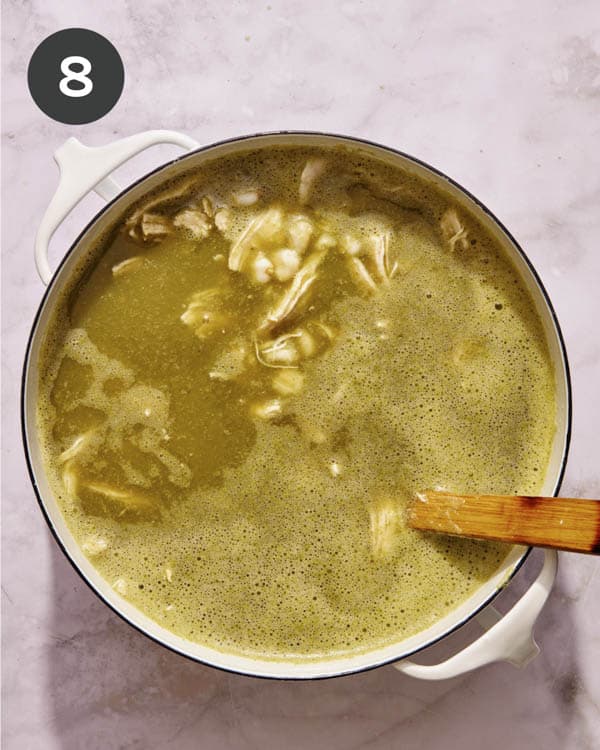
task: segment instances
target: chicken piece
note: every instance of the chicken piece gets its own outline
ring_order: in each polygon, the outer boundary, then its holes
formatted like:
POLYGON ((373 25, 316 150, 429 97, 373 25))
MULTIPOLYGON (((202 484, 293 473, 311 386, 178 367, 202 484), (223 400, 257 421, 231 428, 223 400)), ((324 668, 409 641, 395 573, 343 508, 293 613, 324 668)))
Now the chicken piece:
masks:
POLYGON ((381 498, 372 504, 369 509, 370 525, 370 537, 372 553, 375 558, 384 559, 392 554, 398 543, 398 539, 402 529, 402 520, 398 503, 388 498, 381 498))
POLYGON ((308 246, 314 230, 313 222, 306 216, 301 214, 291 216, 288 220, 286 229, 290 247, 297 251, 300 256, 304 254, 308 246))
POLYGON ((114 581, 112 585, 115 591, 124 597, 127 593, 128 588, 127 581, 123 578, 119 578, 114 581))
POLYGON ((72 460, 66 462, 61 475, 62 482, 68 498, 72 500, 76 500, 79 486, 79 478, 75 470, 72 460))
POLYGON ((301 174, 299 188, 299 199, 301 204, 306 204, 310 198, 317 181, 325 171, 328 163, 326 159, 322 157, 310 157, 307 161, 305 166, 301 174))
POLYGON ((205 339, 217 332, 222 331, 229 321, 228 317, 222 310, 222 301, 218 289, 207 289, 194 294, 180 318, 183 323, 192 329, 195 335, 201 339, 205 339))
POLYGON ((359 288, 364 292, 368 294, 373 294, 378 290, 378 286, 362 261, 357 257, 351 256, 347 256, 347 265, 353 279, 359 288))
POLYGON ((294 277, 290 286, 277 305, 269 314, 260 327, 261 331, 272 329, 278 325, 290 319, 293 315, 306 300, 310 289, 318 277, 317 271, 328 250, 320 250, 312 253, 294 277))
POLYGON ((127 515, 154 517, 160 517, 160 511, 154 498, 146 494, 128 489, 124 490, 118 489, 102 482, 87 482, 84 486, 85 490, 106 499, 115 509, 117 518, 127 515))
POLYGON ((76 457, 89 443, 94 430, 78 435, 74 440, 73 443, 58 456, 58 463, 65 463, 76 457))
POLYGON ((280 208, 271 207, 252 220, 238 239, 233 245, 230 251, 228 265, 229 269, 233 271, 243 271, 253 251, 262 249, 263 244, 274 241, 281 232, 283 220, 283 214, 280 208))
POLYGON ((275 391, 280 395, 285 396, 296 395, 302 390, 304 383, 304 376, 299 370, 291 369, 281 369, 273 376, 272 384, 275 391))
POLYGON ((222 207, 217 210, 214 215, 214 222, 215 226, 220 232, 224 234, 228 232, 231 226, 231 219, 232 221, 231 210, 227 207, 222 207))
POLYGON ((337 332, 330 326, 320 321, 311 321, 309 325, 314 330, 328 343, 334 340, 337 334, 337 332))
POLYGON ((259 199, 259 194, 258 190, 254 189, 250 189, 234 192, 232 195, 233 202, 236 206, 245 207, 253 205, 257 203, 259 199))
POLYGON ((267 421, 275 419, 281 415, 282 411, 282 405, 280 399, 271 399, 265 401, 257 402, 250 407, 250 412, 252 416, 267 421))
POLYGON ((361 241, 352 235, 347 234, 342 237, 340 244, 340 248, 341 252, 349 256, 358 257, 361 253, 363 249, 361 241))
POLYGON ((308 331, 304 329, 299 329, 299 336, 297 340, 297 345, 300 352, 304 358, 309 358, 315 355, 317 348, 317 343, 314 336, 308 331))
MULTIPOLYGON (((160 242, 169 234, 173 231, 173 227, 169 218, 160 214, 151 213, 147 212, 142 215, 139 227, 142 240, 146 242, 160 242)), ((130 232, 130 235, 136 238, 136 235, 130 232)))
POLYGON ((465 250, 469 248, 468 232, 461 222, 455 209, 451 208, 446 210, 442 216, 440 222, 440 227, 444 238, 447 242, 451 251, 454 252, 457 244, 461 250, 465 250))
POLYGON ((143 213, 150 211, 160 206, 167 204, 176 203, 179 199, 183 199, 189 192, 190 188, 197 180, 196 176, 186 178, 181 184, 174 187, 170 187, 160 193, 156 194, 130 216, 126 223, 130 227, 138 223, 143 213))
POLYGON ((374 233, 364 242, 350 234, 345 234, 340 243, 340 250, 346 257, 346 263, 354 280, 364 292, 371 293, 375 292, 380 284, 388 285, 389 281, 398 270, 396 262, 390 269, 389 252, 389 243, 390 237, 388 232, 383 231, 374 233))
POLYGON ((314 244, 314 250, 329 250, 335 248, 337 245, 337 240, 332 235, 327 232, 324 232, 317 238, 314 244))
POLYGON ((231 343, 230 347, 221 353, 214 362, 211 371, 207 374, 211 380, 219 380, 224 381, 235 380, 247 369, 249 356, 249 350, 244 342, 241 338, 231 343))
MULTIPOLYGON (((153 209, 170 204, 175 203, 186 196, 197 178, 195 176, 186 179, 179 185, 175 187, 171 187, 161 193, 155 195, 132 213, 125 223, 128 235, 132 238, 138 241, 147 241, 152 238, 145 236, 142 227, 144 215, 153 216, 158 216, 159 214, 153 213, 153 209)), ((158 240, 155 235, 154 241, 158 240)))
POLYGON ((384 285, 389 284, 390 275, 389 262, 389 235, 386 233, 373 235, 370 239, 371 252, 370 254, 376 274, 384 285))
POLYGON ((296 340, 296 344, 302 356, 307 359, 316 356, 326 349, 335 338, 336 334, 331 327, 317 320, 309 320, 303 327, 298 329, 300 335, 296 340))
POLYGON ((143 265, 145 259, 141 256, 133 256, 122 261, 112 267, 112 275, 115 277, 123 276, 131 271, 138 269, 143 265))
POLYGON ((213 219, 215 215, 215 212, 213 204, 211 200, 208 196, 204 196, 201 201, 202 210, 208 218, 213 219))
POLYGON ((108 544, 104 538, 95 536, 86 538, 82 545, 82 549, 86 555, 92 557, 100 555, 108 548, 108 544))
POLYGON ((291 332, 293 333, 284 334, 275 339, 261 342, 255 339, 255 350, 257 360, 266 367, 277 368, 296 368, 299 357, 298 348, 294 340, 301 336, 301 332, 291 332))
POLYGON ((188 232, 194 239, 201 240, 205 238, 209 235, 212 228, 212 222, 204 212, 197 208, 186 208, 176 214, 173 220, 173 225, 188 232))
MULTIPOLYGON (((286 368, 296 368, 301 359, 308 359, 315 356, 328 346, 335 336, 332 329, 319 321, 309 321, 306 325, 281 335, 275 339, 260 342, 256 340, 256 355, 259 362, 267 367, 286 368)), ((289 374, 291 379, 294 374, 289 374)), ((285 379, 283 373, 281 379, 285 379)))

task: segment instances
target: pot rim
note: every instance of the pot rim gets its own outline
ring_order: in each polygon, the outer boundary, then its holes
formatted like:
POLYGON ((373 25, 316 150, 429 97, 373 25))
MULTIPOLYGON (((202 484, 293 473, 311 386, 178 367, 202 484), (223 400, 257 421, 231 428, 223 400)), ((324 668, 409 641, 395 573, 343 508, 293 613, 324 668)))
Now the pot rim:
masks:
POLYGON ((565 424, 564 445, 558 473, 552 495, 557 496, 564 479, 572 435, 572 385, 569 363, 563 334, 549 295, 536 269, 514 236, 486 205, 454 179, 430 164, 403 151, 368 139, 331 132, 286 129, 260 132, 222 139, 189 151, 156 167, 129 184, 97 211, 76 237, 60 260, 43 294, 32 323, 26 347, 21 378, 20 409, 21 431, 27 468, 40 510, 57 544, 75 571, 96 596, 120 618, 150 640, 187 659, 229 673, 263 679, 289 681, 323 680, 365 672, 400 661, 437 643, 463 626, 492 602, 498 594, 514 577, 528 558, 533 548, 527 547, 502 584, 494 590, 476 607, 438 635, 400 655, 358 667, 344 669, 321 675, 293 675, 283 676, 252 672, 216 664, 185 651, 152 633, 129 617, 99 591, 78 565, 67 549, 60 536, 46 507, 36 480, 27 434, 26 415, 26 386, 32 347, 42 312, 61 270, 90 228, 125 195, 152 176, 198 154, 230 144, 277 136, 312 136, 345 141, 370 147, 399 156, 429 171, 447 182, 467 197, 498 226, 520 256, 539 289, 555 331, 564 368, 565 382, 565 424))

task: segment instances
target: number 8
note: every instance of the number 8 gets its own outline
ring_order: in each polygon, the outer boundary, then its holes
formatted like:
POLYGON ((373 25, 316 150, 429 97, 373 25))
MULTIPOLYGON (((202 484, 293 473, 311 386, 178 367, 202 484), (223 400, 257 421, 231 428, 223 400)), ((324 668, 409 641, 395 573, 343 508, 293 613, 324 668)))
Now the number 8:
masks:
POLYGON ((61 61, 60 68, 65 77, 60 80, 59 87, 62 94, 71 97, 83 97, 88 95, 93 89, 93 83, 91 79, 87 77, 92 69, 91 63, 87 58, 80 56, 68 56, 61 61), (72 81, 76 81, 84 85, 82 88, 71 88, 68 84, 72 81), (72 71, 70 65, 77 64, 82 67, 82 71, 72 71))

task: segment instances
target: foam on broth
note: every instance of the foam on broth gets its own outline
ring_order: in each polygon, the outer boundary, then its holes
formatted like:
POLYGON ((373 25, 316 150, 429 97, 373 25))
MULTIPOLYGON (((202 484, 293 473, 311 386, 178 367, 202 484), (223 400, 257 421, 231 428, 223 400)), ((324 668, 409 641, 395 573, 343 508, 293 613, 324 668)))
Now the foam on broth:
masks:
POLYGON ((98 570, 123 596, 163 626, 184 637, 222 650, 270 658, 314 659, 365 651, 397 641, 431 625, 469 595, 500 566, 506 546, 415 532, 405 527, 402 507, 416 490, 440 486, 456 492, 535 493, 541 489, 555 427, 554 380, 544 332, 524 283, 501 250, 471 216, 423 181, 348 149, 269 148, 210 163, 124 217, 60 301, 41 356, 38 419, 47 470, 70 529, 98 570), (286 318, 285 303, 303 270, 310 283, 286 318), (241 252, 241 269, 230 270, 233 247, 241 252), (244 231, 263 222, 244 251, 244 231))

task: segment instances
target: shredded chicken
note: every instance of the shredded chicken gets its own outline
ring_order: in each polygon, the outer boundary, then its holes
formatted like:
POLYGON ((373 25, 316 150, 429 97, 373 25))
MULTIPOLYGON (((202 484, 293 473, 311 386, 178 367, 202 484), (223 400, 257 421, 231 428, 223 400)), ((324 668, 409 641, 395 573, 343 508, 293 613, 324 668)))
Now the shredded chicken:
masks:
POLYGON ((79 485, 79 480, 73 465, 73 461, 67 461, 62 472, 62 482, 68 497, 71 499, 76 499, 79 485))
POLYGON ((285 396, 296 395, 302 390, 304 383, 304 376, 299 370, 291 369, 281 369, 273 376, 272 384, 275 391, 279 394, 285 396))
POLYGON ((212 228, 212 223, 207 214, 197 208, 186 208, 176 214, 173 220, 173 225, 178 228, 183 229, 192 235, 193 239, 200 240, 205 238, 209 235, 212 228))
POLYGON ((209 378, 213 380, 229 381, 237 379, 246 369, 250 361, 251 355, 245 342, 240 338, 231 343, 230 347, 224 351, 213 363, 213 367, 208 374, 209 378))
POLYGON ((389 236, 386 232, 385 234, 376 234, 371 237, 372 256, 376 272, 380 279, 381 283, 388 284, 390 276, 389 263, 389 236))
POLYGON ((227 233, 231 226, 231 211, 228 207, 224 207, 217 210, 214 215, 214 219, 215 227, 222 233, 227 233))
POLYGON ((275 368, 296 368, 299 357, 298 349, 294 340, 300 337, 301 333, 297 331, 290 333, 284 334, 273 340, 269 340, 259 343, 258 339, 255 340, 255 351, 257 360, 266 367, 275 368))
POLYGON ((369 294, 376 292, 378 290, 378 286, 367 269, 362 261, 358 257, 348 256, 347 259, 347 265, 353 278, 359 287, 365 292, 369 294))
POLYGON ((397 544, 398 538, 402 525, 398 503, 388 498, 377 500, 369 509, 371 540, 371 547, 374 557, 379 558, 384 558, 390 555, 393 551, 397 544))
POLYGON ((89 482, 84 486, 88 489, 111 499, 122 500, 126 500, 131 497, 131 493, 128 491, 120 490, 112 487, 104 483, 96 482, 89 482))
POLYGON ((121 490, 102 482, 87 482, 84 486, 86 490, 104 497, 111 501, 115 502, 122 508, 119 515, 123 515, 129 511, 133 511, 142 513, 150 511, 154 513, 158 510, 155 500, 149 496, 140 492, 136 492, 129 490, 121 490))
POLYGON ((222 331, 229 321, 228 316, 221 310, 222 304, 219 291, 215 289, 207 289, 194 294, 180 318, 183 323, 192 329, 196 336, 201 339, 205 339, 218 331, 222 331))
POLYGON ((195 176, 184 180, 181 184, 176 187, 169 188, 153 197, 131 215, 126 222, 126 226, 130 229, 136 226, 139 222, 143 214, 165 204, 173 203, 187 195, 191 187, 197 179, 195 176))
POLYGON ((252 220, 239 238, 233 245, 230 251, 228 265, 229 269, 233 271, 242 271, 248 259, 250 254, 261 241, 267 241, 271 240, 281 231, 283 218, 281 209, 275 207, 271 207, 252 220))
POLYGON ((306 204, 310 198, 316 182, 324 172, 327 166, 327 159, 320 157, 311 157, 308 160, 301 174, 299 188, 299 199, 301 204, 306 204))
POLYGON ((128 590, 127 581, 123 578, 117 578, 112 585, 113 587, 120 595, 125 596, 128 590))
POLYGON ((250 409, 250 412, 253 416, 266 421, 274 419, 281 415, 282 409, 282 405, 280 399, 270 399, 270 400, 259 402, 252 405, 250 409))
MULTIPOLYGON (((159 242, 168 234, 173 231, 173 224, 165 214, 175 205, 182 202, 190 197, 190 190, 198 178, 194 176, 186 179, 178 186, 169 188, 153 197, 132 213, 125 223, 127 234, 133 239, 139 242, 159 242)), ((209 196, 204 196, 201 200, 201 209, 191 208, 184 208, 177 214, 175 226, 184 226, 193 233, 199 232, 199 228, 194 223, 191 217, 182 217, 187 211, 203 213, 207 219, 212 219, 215 213, 209 196), (191 226, 185 226, 189 222, 191 226)))
POLYGON ((133 270, 140 268, 144 262, 144 258, 141 256, 133 256, 122 261, 112 267, 112 275, 116 277, 124 275, 133 270))
POLYGON ((211 200, 208 196, 204 196, 201 201, 202 209, 206 216, 212 219, 215 215, 213 204, 211 200))
POLYGON ((277 305, 269 314, 258 330, 269 330, 290 319, 301 303, 305 302, 309 291, 317 278, 317 271, 327 252, 326 250, 320 250, 312 253, 294 277, 290 286, 277 305))
POLYGON ((312 326, 318 330, 328 341, 333 341, 336 335, 336 333, 332 327, 320 321, 312 321, 312 326))
POLYGON ((285 282, 293 278, 299 269, 302 255, 306 252, 314 231, 313 222, 306 216, 302 214, 286 216, 280 208, 272 206, 251 220, 247 227, 231 248, 228 263, 230 270, 246 272, 253 281, 260 283, 266 283, 272 280, 285 282))
POLYGON ((61 453, 58 458, 58 463, 64 463, 70 461, 84 449, 89 442, 93 431, 90 431, 85 433, 78 435, 70 446, 61 453))
POLYGON ((82 547, 83 551, 89 556, 96 556, 104 552, 108 548, 108 544, 104 538, 100 537, 89 537, 83 542, 82 547))
POLYGON ((291 247, 301 255, 305 253, 314 231, 314 227, 313 223, 307 216, 300 214, 289 217, 286 228, 288 240, 291 247))
POLYGON ((144 241, 153 242, 159 242, 172 232, 172 224, 169 218, 160 214, 147 212, 142 215, 139 227, 139 235, 135 226, 130 232, 130 236, 134 238, 140 238, 144 241))
POLYGON ((253 205, 257 203, 259 199, 259 194, 258 190, 254 189, 239 191, 232 194, 233 201, 236 206, 245 207, 253 205))
POLYGON ((360 255, 362 250, 362 245, 361 241, 352 235, 347 234, 342 237, 341 241, 340 246, 341 251, 345 254, 355 257, 360 255))
POLYGON ((371 293, 376 292, 380 284, 387 285, 398 269, 396 262, 390 269, 389 250, 389 232, 378 232, 371 235, 365 243, 351 234, 343 235, 340 245, 340 250, 346 257, 346 262, 353 279, 364 292, 371 293))
POLYGON ((317 343, 313 335, 308 331, 304 329, 299 329, 300 334, 297 341, 298 348, 303 357, 308 358, 314 356, 317 350, 317 343))
POLYGON ((455 209, 452 208, 445 211, 440 221, 440 227, 444 238, 448 243, 450 250, 454 251, 457 245, 463 250, 467 250, 469 245, 468 232, 461 222, 455 209))
POLYGON ((337 244, 337 240, 329 233, 325 232, 320 235, 316 240, 314 244, 315 250, 322 250, 320 249, 329 250, 335 248, 337 244))

